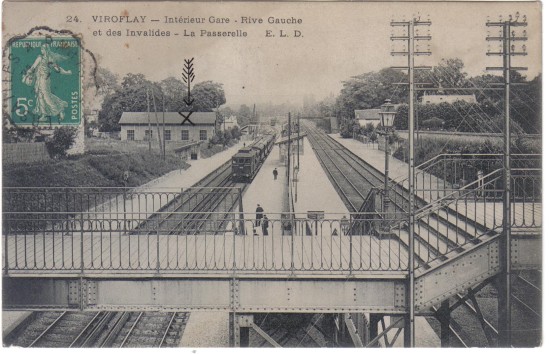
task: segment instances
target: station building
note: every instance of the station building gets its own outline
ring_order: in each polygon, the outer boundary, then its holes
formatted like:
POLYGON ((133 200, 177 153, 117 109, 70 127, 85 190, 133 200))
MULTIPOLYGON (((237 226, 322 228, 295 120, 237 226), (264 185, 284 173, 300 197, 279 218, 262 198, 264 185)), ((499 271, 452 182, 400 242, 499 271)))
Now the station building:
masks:
POLYGON ((375 128, 380 121, 380 115, 381 109, 377 108, 375 109, 371 109, 355 110, 355 119, 357 123, 358 123, 360 127, 366 127, 368 123, 372 123, 375 128))
POLYGON ((221 129, 224 130, 230 130, 235 127, 241 128, 240 127, 237 121, 237 117, 233 115, 229 116, 231 117, 225 117, 220 126, 221 129))
MULTIPOLYGON (((160 132, 164 131, 164 137, 166 141, 206 141, 213 137, 219 127, 217 117, 215 112, 193 112, 187 121, 179 112, 159 112, 155 113, 139 112, 124 112, 119 120, 119 124, 121 128, 121 140, 134 141, 146 141, 150 139, 154 140, 158 140, 157 121, 160 126, 160 132)), ((180 112, 186 116, 189 114, 185 112, 180 112)))

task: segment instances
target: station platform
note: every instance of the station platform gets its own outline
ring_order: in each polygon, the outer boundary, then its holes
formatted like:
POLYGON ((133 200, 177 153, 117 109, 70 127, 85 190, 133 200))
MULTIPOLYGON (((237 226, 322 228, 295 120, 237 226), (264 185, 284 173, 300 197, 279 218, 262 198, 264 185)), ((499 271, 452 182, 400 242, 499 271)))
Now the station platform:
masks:
MULTIPOLYGON (((303 142, 303 154, 300 158, 299 165, 298 181, 294 185, 294 193, 293 198, 294 212, 305 218, 308 211, 326 211, 325 219, 337 219, 348 213, 348 211, 323 169, 314 152, 308 139, 304 137, 303 142)), ((297 161, 294 157, 293 166, 297 165, 297 161)))
POLYGON ((246 219, 254 217, 257 204, 261 205, 268 217, 278 219, 283 211, 283 197, 286 190, 286 169, 284 165, 278 161, 278 148, 274 147, 271 151, 254 179, 248 186, 243 197, 243 208, 246 219), (274 180, 273 171, 276 168, 278 172, 277 180, 274 180))

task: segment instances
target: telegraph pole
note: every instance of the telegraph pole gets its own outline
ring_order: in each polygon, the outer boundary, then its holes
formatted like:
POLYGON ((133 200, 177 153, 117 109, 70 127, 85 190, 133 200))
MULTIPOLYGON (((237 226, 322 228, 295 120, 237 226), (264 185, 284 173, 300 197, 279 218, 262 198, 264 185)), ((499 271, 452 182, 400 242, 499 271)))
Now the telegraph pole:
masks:
POLYGON ((408 263, 408 314, 405 322, 404 339, 404 347, 415 347, 415 318, 414 267, 414 255, 415 243, 414 236, 415 216, 414 212, 415 202, 415 163, 414 148, 415 144, 414 127, 414 117, 415 113, 414 106, 415 90, 414 71, 417 69, 424 69, 427 67, 415 67, 415 57, 421 55, 431 55, 430 49, 424 50, 416 49, 416 41, 430 41, 431 35, 419 35, 416 31, 418 26, 431 26, 431 20, 421 20, 419 16, 414 15, 412 20, 395 21, 391 20, 391 27, 400 27, 406 32, 402 35, 391 35, 391 40, 403 41, 404 48, 400 51, 392 51, 391 55, 398 55, 407 56, 408 66, 396 68, 407 70, 408 74, 409 108, 408 112, 409 120, 408 125, 409 129, 409 168, 408 172, 409 190, 408 231, 409 235, 408 246, 409 250, 408 263))
POLYGON ((524 67, 511 67, 511 60, 512 56, 526 56, 526 46, 522 44, 522 51, 516 50, 515 43, 525 42, 527 38, 525 29, 520 36, 513 28, 527 26, 526 16, 521 17, 517 11, 514 18, 511 14, 506 21, 501 15, 499 20, 494 22, 487 20, 486 26, 499 28, 499 33, 494 36, 488 35, 486 40, 500 42, 500 50, 493 52, 489 49, 487 53, 488 56, 501 56, 503 60, 503 67, 487 67, 488 70, 502 71, 504 80, 504 111, 505 115, 504 132, 504 152, 503 156, 504 176, 503 219, 503 233, 500 243, 500 266, 502 271, 499 278, 498 287, 498 347, 511 347, 511 236, 511 177, 510 154, 511 139, 510 124, 510 93, 511 79, 510 74, 511 70, 528 70, 524 67))
POLYGON ((287 170, 286 176, 287 174, 287 184, 289 188, 290 186, 290 167, 291 147, 291 114, 289 111, 288 116, 288 143, 287 150, 288 148, 287 157, 287 165, 286 172, 287 170))
MULTIPOLYGON (((297 166, 299 170, 300 164, 300 155, 299 157, 300 151, 300 136, 299 138, 300 132, 300 114, 298 114, 297 119, 297 166)), ((296 193, 297 195, 297 192, 296 193)), ((297 200, 297 197, 296 198, 297 200)))
POLYGON ((163 156, 163 160, 167 159, 166 158, 166 149, 165 130, 165 100, 164 93, 162 93, 162 120, 163 124, 162 133, 164 138, 162 150, 163 156))
POLYGON ((149 95, 149 91, 147 87, 146 92, 147 104, 147 108, 148 128, 148 137, 147 134, 146 134, 148 142, 149 151, 150 153, 152 148, 151 145, 152 131, 151 127, 150 116, 150 108, 149 95))

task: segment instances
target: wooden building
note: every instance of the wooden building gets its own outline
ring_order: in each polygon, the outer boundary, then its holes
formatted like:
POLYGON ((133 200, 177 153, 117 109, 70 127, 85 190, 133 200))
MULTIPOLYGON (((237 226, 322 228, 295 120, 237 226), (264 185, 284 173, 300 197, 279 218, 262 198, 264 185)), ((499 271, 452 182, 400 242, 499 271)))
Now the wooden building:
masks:
MULTIPOLYGON (((193 112, 187 121, 179 112, 156 112, 156 118, 154 112, 149 113, 145 112, 124 112, 119 120, 119 124, 121 128, 121 140, 136 141, 145 141, 152 137, 152 140, 158 140, 157 121, 160 128, 160 135, 163 132, 166 141, 206 141, 213 137, 218 128, 218 125, 215 112, 193 112)), ((182 112, 186 117, 189 113, 182 112)))

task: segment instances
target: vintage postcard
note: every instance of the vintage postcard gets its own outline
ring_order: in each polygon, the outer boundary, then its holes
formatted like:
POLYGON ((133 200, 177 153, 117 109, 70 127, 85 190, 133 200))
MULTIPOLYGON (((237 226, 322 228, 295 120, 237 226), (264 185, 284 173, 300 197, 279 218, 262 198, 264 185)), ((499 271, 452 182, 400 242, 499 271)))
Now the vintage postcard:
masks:
POLYGON ((2 335, 4 347, 74 348, 231 347, 337 348, 348 347, 540 347, 542 335, 541 56, 541 4, 537 1, 392 1, 357 2, 335 1, 256 2, 222 1, 6 1, 2 5, 2 335))

